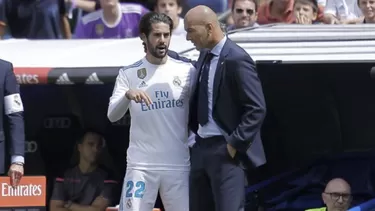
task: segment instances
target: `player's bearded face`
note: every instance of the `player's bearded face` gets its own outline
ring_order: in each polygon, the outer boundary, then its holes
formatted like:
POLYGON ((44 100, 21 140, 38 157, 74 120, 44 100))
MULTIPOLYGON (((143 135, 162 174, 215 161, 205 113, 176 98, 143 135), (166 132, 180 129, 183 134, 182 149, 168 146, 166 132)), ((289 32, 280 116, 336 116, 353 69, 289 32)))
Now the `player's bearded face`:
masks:
POLYGON ((152 25, 153 30, 152 31, 148 37, 146 41, 146 44, 148 51, 153 57, 161 59, 165 57, 168 51, 169 46, 170 42, 170 30, 169 25, 168 25, 164 23, 158 23, 152 25))

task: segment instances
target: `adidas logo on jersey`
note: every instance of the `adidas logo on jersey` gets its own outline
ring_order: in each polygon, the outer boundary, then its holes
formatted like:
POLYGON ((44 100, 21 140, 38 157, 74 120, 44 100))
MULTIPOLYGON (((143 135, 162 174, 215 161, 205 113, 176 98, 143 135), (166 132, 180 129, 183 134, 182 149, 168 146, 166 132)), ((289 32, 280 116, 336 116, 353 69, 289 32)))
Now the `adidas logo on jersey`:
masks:
POLYGON ((137 87, 140 88, 147 87, 148 86, 145 81, 142 81, 140 85, 137 87))
POLYGON ((70 85, 75 84, 71 81, 70 80, 67 74, 68 73, 62 73, 64 74, 60 75, 56 81, 56 84, 61 85, 70 85))
POLYGON ((93 73, 86 79, 85 84, 105 84, 98 78, 100 77, 98 77, 96 72, 93 73))

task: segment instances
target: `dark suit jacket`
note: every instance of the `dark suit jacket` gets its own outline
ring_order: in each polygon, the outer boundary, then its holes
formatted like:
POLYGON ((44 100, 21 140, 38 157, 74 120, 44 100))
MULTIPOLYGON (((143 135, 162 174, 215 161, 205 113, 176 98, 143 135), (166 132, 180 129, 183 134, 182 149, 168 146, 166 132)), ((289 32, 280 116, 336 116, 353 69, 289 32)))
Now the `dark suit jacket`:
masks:
MULTIPOLYGON (((228 38, 222 50, 219 58, 214 80, 213 107, 213 118, 222 130, 222 133, 228 143, 235 148, 247 167, 246 161, 250 160, 252 165, 256 167, 265 164, 266 160, 260 133, 261 126, 266 114, 266 107, 260 80, 259 80, 254 62, 248 54, 240 47, 228 38)), ((197 103, 197 91, 195 91, 192 97, 190 108, 190 116, 189 125, 191 130, 196 134, 198 129, 198 123, 196 115, 197 103)), ((193 63, 199 73, 195 75, 197 84, 203 62, 208 50, 202 50, 199 59, 193 63)), ((174 52, 169 52, 169 56, 174 57, 180 57, 174 52)))
POLYGON ((23 114, 23 107, 21 99, 19 93, 19 87, 14 73, 12 64, 6 61, 0 59, 0 101, 4 101, 0 103, 0 109, 3 113, 3 115, 0 115, 0 174, 4 174, 7 170, 6 168, 7 162, 5 161, 9 159, 8 155, 9 156, 14 156, 18 155, 24 157, 25 145, 24 127, 23 114))

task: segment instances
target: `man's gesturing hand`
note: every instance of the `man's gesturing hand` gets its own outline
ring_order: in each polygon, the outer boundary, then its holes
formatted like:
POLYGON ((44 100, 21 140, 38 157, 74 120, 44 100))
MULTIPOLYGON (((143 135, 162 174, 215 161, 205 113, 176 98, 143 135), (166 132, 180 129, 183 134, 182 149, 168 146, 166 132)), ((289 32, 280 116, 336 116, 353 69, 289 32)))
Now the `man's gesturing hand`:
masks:
POLYGON ((152 104, 151 98, 149 97, 147 93, 141 90, 128 90, 125 95, 129 100, 133 100, 134 101, 137 103, 143 102, 147 104, 145 105, 148 105, 152 104))
POLYGON ((10 176, 10 182, 12 187, 15 187, 19 185, 21 179, 24 174, 24 169, 22 164, 14 163, 10 166, 8 173, 9 178, 10 176))

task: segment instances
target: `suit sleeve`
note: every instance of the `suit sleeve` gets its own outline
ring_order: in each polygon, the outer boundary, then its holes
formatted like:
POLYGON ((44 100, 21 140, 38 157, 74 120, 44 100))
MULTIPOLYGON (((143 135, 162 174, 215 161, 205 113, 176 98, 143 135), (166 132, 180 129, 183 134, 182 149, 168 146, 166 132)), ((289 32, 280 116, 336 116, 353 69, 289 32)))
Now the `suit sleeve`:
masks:
POLYGON ((10 149, 11 161, 12 163, 16 162, 20 162, 24 163, 25 140, 24 129, 23 110, 23 105, 20 94, 19 90, 19 86, 16 79, 15 75, 13 71, 13 67, 11 63, 8 63, 8 68, 6 68, 4 87, 5 92, 4 97, 4 111, 7 122, 8 123, 10 144, 9 142, 10 149))
POLYGON ((260 80, 258 77, 255 65, 252 59, 248 56, 244 56, 243 58, 239 58, 228 60, 227 63, 228 68, 234 71, 234 86, 236 86, 237 90, 238 101, 241 105, 243 113, 242 116, 241 121, 233 133, 229 135, 227 142, 238 151, 245 152, 249 148, 259 132, 266 114, 266 108, 265 101, 260 80))
POLYGON ((122 118, 126 113, 129 107, 130 101, 125 95, 128 90, 130 89, 129 84, 129 82, 127 76, 125 72, 125 68, 121 68, 117 77, 112 95, 110 98, 109 103, 107 114, 108 119, 112 122, 115 122, 122 118))

